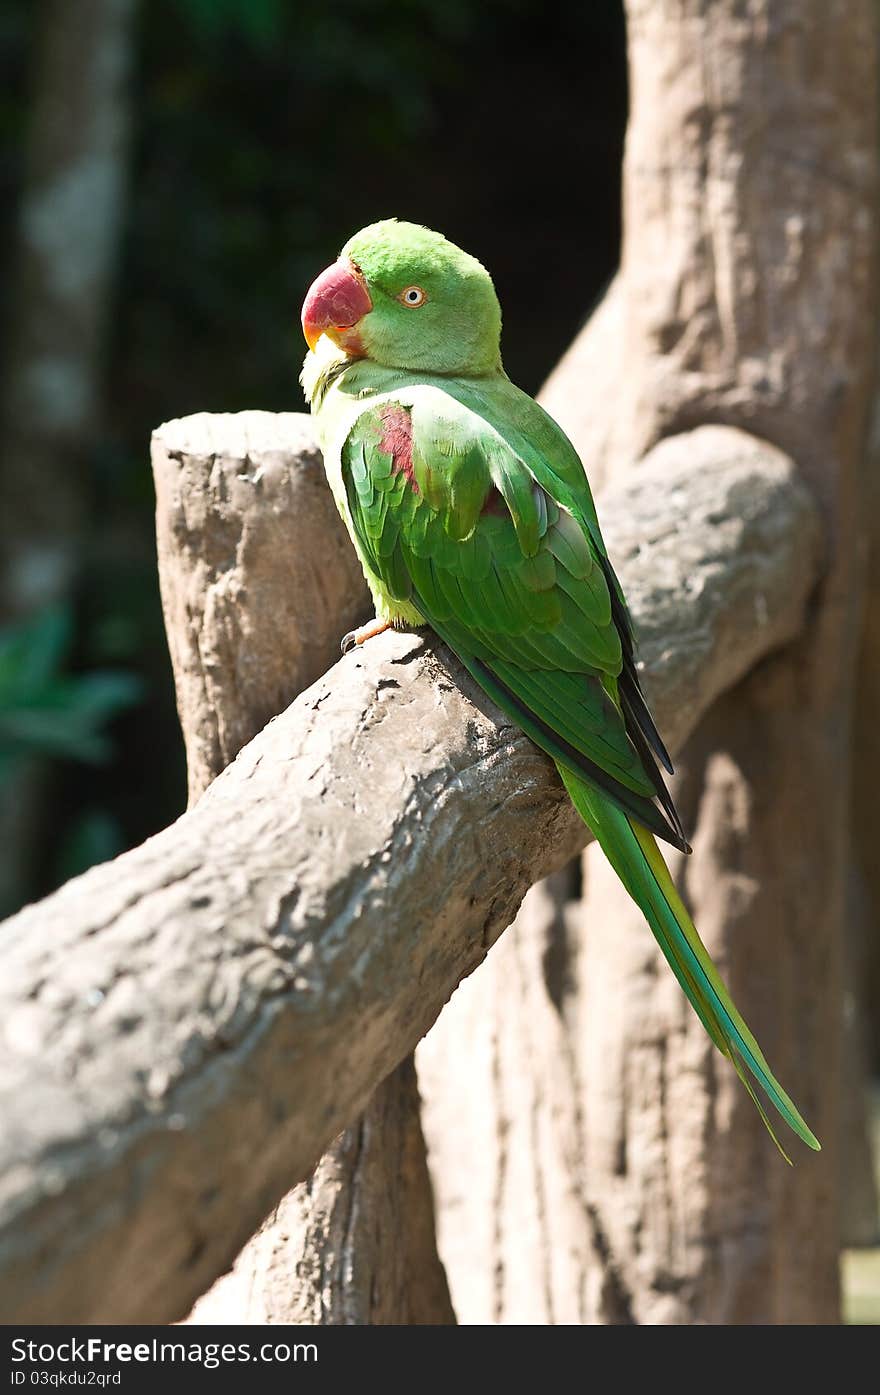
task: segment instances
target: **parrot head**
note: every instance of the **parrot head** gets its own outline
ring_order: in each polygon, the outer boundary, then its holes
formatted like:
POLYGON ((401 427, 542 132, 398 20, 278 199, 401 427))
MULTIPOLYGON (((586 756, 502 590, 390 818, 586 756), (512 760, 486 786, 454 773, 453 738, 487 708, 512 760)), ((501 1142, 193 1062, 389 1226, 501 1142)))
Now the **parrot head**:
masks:
POLYGON ((388 219, 365 228, 347 242, 338 260, 318 277, 308 292, 302 310, 303 333, 312 351, 323 334, 352 358, 366 358, 384 366, 440 373, 481 374, 500 367, 501 311, 491 278, 483 266, 440 234, 418 225, 388 219))

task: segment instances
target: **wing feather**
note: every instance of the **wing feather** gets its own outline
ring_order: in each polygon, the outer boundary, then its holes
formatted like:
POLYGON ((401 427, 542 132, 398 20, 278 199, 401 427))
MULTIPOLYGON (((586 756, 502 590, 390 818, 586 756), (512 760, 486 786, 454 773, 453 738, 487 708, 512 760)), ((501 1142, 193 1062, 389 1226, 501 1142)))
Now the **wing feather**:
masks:
POLYGON ((681 824, 654 758, 668 766, 668 757, 641 693, 635 666, 632 628, 620 587, 604 552, 585 482, 587 505, 579 500, 572 480, 527 460, 485 418, 437 388, 421 386, 363 409, 342 447, 343 477, 356 538, 371 571, 395 599, 409 601, 450 646, 495 701, 553 758, 603 791, 623 810, 678 847, 687 848, 681 824), (389 410, 394 411, 394 435, 383 428, 389 410))

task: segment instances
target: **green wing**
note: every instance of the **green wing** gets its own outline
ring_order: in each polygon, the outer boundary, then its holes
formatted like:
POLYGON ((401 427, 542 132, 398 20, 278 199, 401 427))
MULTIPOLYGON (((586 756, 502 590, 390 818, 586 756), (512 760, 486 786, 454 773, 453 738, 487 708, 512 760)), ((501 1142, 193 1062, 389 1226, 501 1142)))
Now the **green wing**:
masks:
POLYGON ((418 610, 503 710, 561 765, 603 791, 617 806, 678 847, 687 848, 683 831, 653 756, 669 762, 641 694, 633 659, 632 633, 621 592, 606 557, 583 471, 579 491, 549 464, 530 459, 483 416, 438 388, 422 386, 399 392, 367 407, 356 420, 342 448, 342 474, 354 536, 367 564, 391 600, 407 601, 418 610))

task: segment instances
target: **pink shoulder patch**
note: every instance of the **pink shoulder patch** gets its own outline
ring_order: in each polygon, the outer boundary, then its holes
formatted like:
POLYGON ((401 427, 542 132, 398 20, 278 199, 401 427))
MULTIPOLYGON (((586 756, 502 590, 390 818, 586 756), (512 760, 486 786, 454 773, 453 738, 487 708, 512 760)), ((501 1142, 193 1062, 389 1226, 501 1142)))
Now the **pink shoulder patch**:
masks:
POLYGON ((392 456, 392 472, 405 476, 416 493, 420 492, 414 476, 412 457, 412 431, 411 412, 406 408, 389 402, 381 408, 379 413, 383 429, 383 433, 379 443, 380 451, 392 456))

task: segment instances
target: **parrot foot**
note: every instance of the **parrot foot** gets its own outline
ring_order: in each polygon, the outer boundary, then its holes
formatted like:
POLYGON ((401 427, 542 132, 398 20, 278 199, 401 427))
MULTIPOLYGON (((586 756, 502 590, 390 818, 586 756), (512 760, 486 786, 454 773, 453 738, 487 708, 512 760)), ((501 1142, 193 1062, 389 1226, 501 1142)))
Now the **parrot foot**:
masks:
POLYGON ((370 639, 384 632, 391 627, 389 622, 381 620, 377 617, 366 624, 346 634, 341 641, 341 651, 343 655, 349 652, 354 648, 365 643, 370 639))

